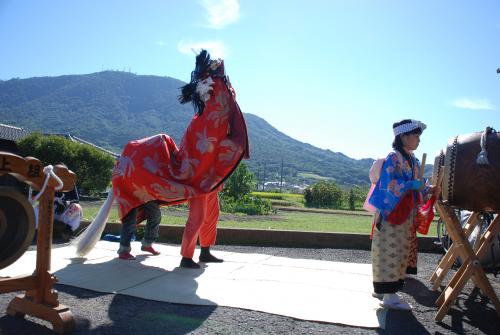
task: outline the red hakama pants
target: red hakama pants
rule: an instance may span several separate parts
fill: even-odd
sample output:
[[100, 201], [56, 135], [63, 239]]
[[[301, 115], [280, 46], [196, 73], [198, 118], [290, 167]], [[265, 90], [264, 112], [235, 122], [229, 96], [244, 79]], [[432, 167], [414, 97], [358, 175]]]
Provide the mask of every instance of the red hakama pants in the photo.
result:
[[181, 249], [181, 255], [186, 258], [193, 258], [194, 252], [198, 238], [199, 237], [201, 247], [208, 247], [215, 244], [216, 238], [217, 224], [219, 216], [219, 212], [218, 189], [210, 193], [189, 199], [189, 215], [183, 234]]

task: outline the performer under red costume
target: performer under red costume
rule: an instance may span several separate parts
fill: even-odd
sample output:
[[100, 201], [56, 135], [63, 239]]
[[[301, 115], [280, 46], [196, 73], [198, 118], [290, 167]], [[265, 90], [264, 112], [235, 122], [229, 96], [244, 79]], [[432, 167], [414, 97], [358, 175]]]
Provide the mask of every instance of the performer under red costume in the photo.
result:
[[119, 205], [119, 216], [122, 221], [132, 209], [137, 211], [137, 223], [144, 219], [143, 205], [155, 200], [160, 206], [178, 204], [191, 198], [190, 218], [197, 218], [198, 231], [201, 226], [200, 218], [205, 216], [191, 205], [200, 199], [215, 194], [224, 181], [234, 170], [242, 159], [249, 157], [247, 129], [242, 113], [235, 99], [235, 93], [225, 73], [223, 60], [211, 60], [207, 51], [203, 50], [196, 58], [196, 67], [191, 76], [191, 82], [182, 88], [181, 103], [192, 102], [197, 111], [188, 127], [179, 148], [171, 137], [165, 134], [160, 134], [143, 139], [132, 141], [127, 144], [113, 171], [112, 181], [114, 195]]
[[210, 247], [215, 244], [216, 239], [217, 225], [219, 217], [219, 207], [218, 194], [220, 189], [209, 193], [189, 200], [189, 216], [184, 230], [181, 247], [182, 259], [179, 267], [190, 268], [200, 268], [200, 265], [193, 261], [194, 250], [199, 236], [201, 250], [199, 258], [200, 262], [208, 263], [212, 262], [219, 263], [224, 261], [214, 256], [210, 252]]

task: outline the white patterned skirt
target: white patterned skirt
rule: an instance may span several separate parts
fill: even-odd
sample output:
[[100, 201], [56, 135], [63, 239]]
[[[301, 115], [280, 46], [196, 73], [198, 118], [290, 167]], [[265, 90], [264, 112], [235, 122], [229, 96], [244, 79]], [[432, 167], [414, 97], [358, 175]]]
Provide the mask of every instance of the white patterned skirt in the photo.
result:
[[374, 292], [379, 294], [394, 293], [398, 291], [403, 287], [408, 263], [408, 259], [410, 248], [410, 232], [414, 217], [413, 212], [404, 223], [397, 225], [391, 224], [384, 220], [377, 214], [375, 219], [376, 225], [374, 230], [371, 249], [372, 259], [372, 268]]

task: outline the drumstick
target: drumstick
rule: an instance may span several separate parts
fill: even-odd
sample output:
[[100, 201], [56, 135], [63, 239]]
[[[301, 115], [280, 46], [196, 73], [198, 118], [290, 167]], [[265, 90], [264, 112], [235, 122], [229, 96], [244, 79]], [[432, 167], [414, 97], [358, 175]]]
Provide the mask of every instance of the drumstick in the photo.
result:
[[418, 179], [421, 180], [423, 177], [425, 168], [426, 158], [427, 154], [425, 153], [424, 152], [422, 158], [421, 163], [421, 167], [419, 173]]
[[444, 171], [443, 173], [444, 168], [442, 165], [438, 174], [437, 180], [435, 184], [435, 186], [437, 186], [441, 187], [442, 179], [443, 181]]

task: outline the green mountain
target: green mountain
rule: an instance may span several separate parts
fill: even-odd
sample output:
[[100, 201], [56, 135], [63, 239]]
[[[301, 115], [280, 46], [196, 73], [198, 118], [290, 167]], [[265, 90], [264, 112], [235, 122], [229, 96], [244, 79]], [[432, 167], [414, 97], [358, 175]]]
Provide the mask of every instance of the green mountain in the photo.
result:
[[[70, 133], [90, 142], [119, 153], [124, 144], [131, 140], [145, 137], [159, 133], [167, 133], [179, 142], [193, 114], [192, 105], [180, 105], [177, 100], [179, 88], [186, 83], [170, 77], [149, 76], [117, 71], [106, 71], [84, 75], [68, 75], [56, 77], [41, 77], [0, 81], [0, 122], [24, 128], [28, 130], [37, 130], [47, 133]], [[283, 177], [286, 182], [311, 182], [317, 178], [329, 178], [344, 186], [355, 185], [364, 185], [368, 183], [368, 170], [374, 160], [370, 159], [356, 160], [348, 157], [344, 154], [320, 149], [287, 136], [256, 115], [245, 113], [250, 138], [251, 158], [247, 163], [261, 181], [279, 180], [283, 160]]]

